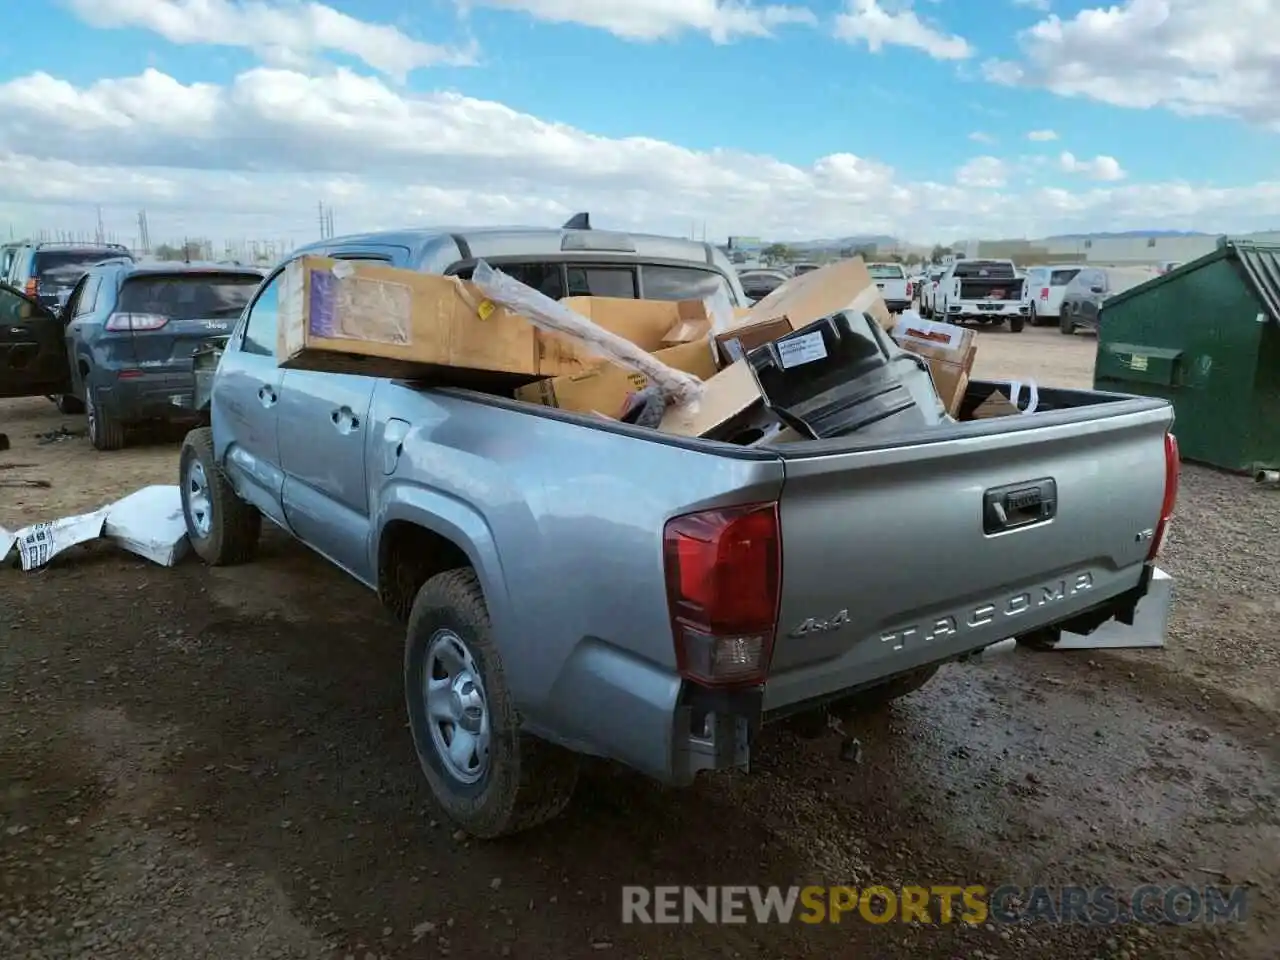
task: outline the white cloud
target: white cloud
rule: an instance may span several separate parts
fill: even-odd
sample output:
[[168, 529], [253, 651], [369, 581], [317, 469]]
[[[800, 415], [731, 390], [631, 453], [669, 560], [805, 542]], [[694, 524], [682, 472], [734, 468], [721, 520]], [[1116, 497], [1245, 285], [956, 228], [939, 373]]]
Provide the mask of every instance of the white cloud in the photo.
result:
[[460, 7], [493, 7], [524, 12], [542, 21], [580, 24], [601, 29], [627, 40], [652, 41], [671, 38], [686, 32], [702, 32], [718, 43], [725, 43], [739, 37], [768, 37], [776, 27], [791, 24], [815, 24], [817, 17], [806, 7], [783, 5], [761, 5], [744, 0], [455, 0]]
[[1115, 158], [1104, 155], [1099, 155], [1088, 161], [1078, 159], [1072, 153], [1063, 151], [1059, 157], [1059, 164], [1062, 170], [1066, 172], [1085, 175], [1095, 180], [1112, 182], [1123, 179], [1127, 176]]
[[1274, 93], [1280, 86], [1280, 0], [1124, 0], [1112, 6], [1088, 8], [1067, 19], [1050, 15], [1019, 36], [1022, 56], [1016, 61], [990, 60], [982, 66], [988, 79], [1001, 83], [1043, 87], [1061, 95], [1085, 97], [1122, 107], [1141, 108], [1163, 107], [1184, 115], [1225, 115], [1280, 129], [1280, 100]]
[[[996, 187], [1010, 165], [990, 156], [969, 162], [950, 183], [910, 179], [868, 154], [836, 153], [803, 165], [729, 150], [697, 151], [647, 137], [609, 138], [541, 119], [494, 102], [444, 92], [412, 95], [344, 69], [321, 77], [266, 67], [245, 72], [226, 85], [184, 84], [158, 71], [78, 87], [44, 73], [0, 83], [0, 217], [19, 229], [90, 229], [100, 203], [109, 228], [129, 238], [138, 209], [146, 208], [153, 241], [193, 236], [304, 241], [315, 238], [317, 199], [333, 205], [338, 232], [449, 222], [557, 224], [578, 210], [590, 210], [598, 224], [682, 235], [691, 222], [706, 223], [709, 236], [739, 234], [784, 239], [843, 235], [851, 229], [923, 240], [1151, 227], [1239, 232], [1267, 227], [1280, 204], [1280, 181], [1217, 189], [1184, 182], [1086, 186], [1080, 190]], [[1105, 173], [1106, 157], [1078, 165], [1084, 173]], [[869, 152], [880, 142], [873, 132], [865, 142]]]
[[988, 144], [995, 143], [995, 138], [989, 134], [981, 131], [975, 131], [968, 134], [968, 139], [974, 142]]
[[201, 44], [247, 48], [274, 65], [300, 66], [319, 53], [336, 53], [350, 56], [383, 73], [401, 80], [412, 70], [440, 64], [470, 65], [477, 55], [474, 45], [456, 49], [413, 39], [394, 26], [364, 22], [320, 3], [283, 0], [67, 0], [72, 10], [87, 23], [98, 28], [133, 28], [149, 30], [178, 45]]
[[920, 50], [937, 60], [963, 60], [972, 56], [974, 50], [964, 38], [949, 34], [926, 23], [908, 6], [888, 11], [876, 0], [847, 0], [844, 12], [836, 17], [835, 36], [851, 43], [864, 42], [872, 53], [877, 53], [887, 46], [901, 46]]
[[1059, 139], [1058, 134], [1052, 130], [1045, 129], [1041, 130], [1034, 130], [1027, 133], [1027, 140], [1038, 142], [1045, 142], [1054, 141]]
[[998, 188], [1005, 185], [1008, 175], [1008, 168], [1004, 161], [992, 156], [981, 156], [972, 159], [957, 169], [956, 182], [962, 186], [977, 188]]

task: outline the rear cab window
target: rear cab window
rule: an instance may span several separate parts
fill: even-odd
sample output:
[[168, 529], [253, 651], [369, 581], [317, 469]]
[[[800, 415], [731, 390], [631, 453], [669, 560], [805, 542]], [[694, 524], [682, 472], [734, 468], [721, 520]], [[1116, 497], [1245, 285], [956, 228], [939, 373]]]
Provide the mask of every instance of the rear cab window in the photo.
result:
[[[520, 262], [495, 258], [488, 262], [497, 269], [553, 299], [584, 296], [671, 301], [704, 298], [722, 289], [733, 303], [735, 297], [724, 277], [713, 270], [662, 264], [621, 264], [548, 261]], [[469, 266], [452, 272], [463, 279], [470, 279], [474, 269]]]
[[116, 310], [122, 313], [160, 315], [176, 320], [211, 319], [238, 317], [261, 283], [261, 277], [254, 274], [222, 273], [193, 273], [178, 274], [143, 274], [126, 279], [119, 293]]
[[906, 278], [902, 266], [891, 264], [873, 264], [868, 266], [868, 272], [870, 277], [874, 280], [893, 280]]
[[39, 250], [34, 255], [32, 274], [39, 281], [41, 288], [62, 291], [72, 289], [90, 268], [104, 261], [118, 259], [126, 255], [119, 251], [98, 249], [94, 250]]
[[954, 266], [953, 277], [964, 279], [1016, 279], [1015, 268], [1011, 262], [975, 260], [957, 262]]

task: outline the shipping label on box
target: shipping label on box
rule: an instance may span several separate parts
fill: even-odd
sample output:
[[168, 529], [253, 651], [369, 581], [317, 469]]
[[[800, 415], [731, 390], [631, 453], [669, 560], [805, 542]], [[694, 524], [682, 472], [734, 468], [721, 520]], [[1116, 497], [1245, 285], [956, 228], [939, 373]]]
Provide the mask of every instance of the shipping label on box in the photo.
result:
[[777, 339], [793, 330], [792, 322], [787, 316], [737, 325], [715, 338], [724, 364], [734, 363], [744, 358], [747, 352]]

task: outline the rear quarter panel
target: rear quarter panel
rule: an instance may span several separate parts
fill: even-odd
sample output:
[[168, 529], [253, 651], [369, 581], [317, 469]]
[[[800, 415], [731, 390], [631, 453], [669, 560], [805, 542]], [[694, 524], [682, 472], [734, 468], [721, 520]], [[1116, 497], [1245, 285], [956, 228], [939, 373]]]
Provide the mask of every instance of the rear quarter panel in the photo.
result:
[[[522, 411], [517, 404], [473, 400], [461, 391], [419, 391], [388, 381], [379, 383], [370, 416], [372, 430], [369, 471], [375, 531], [395, 519], [409, 519], [452, 538], [467, 551], [483, 585], [506, 676], [528, 727], [579, 749], [613, 756], [641, 769], [660, 772], [670, 759], [651, 755], [655, 744], [669, 744], [671, 715], [679, 689], [666, 597], [662, 552], [662, 526], [672, 516], [725, 503], [774, 499], [781, 488], [782, 466], [777, 458], [737, 459], [655, 440], [650, 431], [620, 432], [583, 425], [550, 410], [544, 416]], [[385, 475], [380, 437], [392, 417], [411, 423], [395, 472]]]

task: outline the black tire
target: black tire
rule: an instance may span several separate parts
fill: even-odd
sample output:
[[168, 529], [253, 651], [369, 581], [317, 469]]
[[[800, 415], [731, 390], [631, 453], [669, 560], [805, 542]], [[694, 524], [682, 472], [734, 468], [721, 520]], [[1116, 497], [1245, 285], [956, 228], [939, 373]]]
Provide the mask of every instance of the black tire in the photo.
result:
[[55, 404], [59, 412], [68, 415], [76, 415], [85, 413], [85, 405], [78, 397], [68, 394], [63, 394], [53, 398]]
[[99, 451], [119, 451], [126, 445], [126, 432], [125, 425], [108, 411], [104, 410], [97, 393], [92, 387], [86, 386], [85, 412], [87, 419], [88, 436], [92, 445]]
[[918, 690], [931, 680], [939, 670], [938, 664], [921, 667], [891, 679], [884, 683], [859, 692], [840, 704], [840, 713], [862, 713], [881, 709], [889, 704]]
[[211, 429], [204, 427], [188, 432], [181, 448], [179, 466], [181, 499], [188, 538], [196, 554], [210, 566], [231, 566], [249, 561], [256, 551], [261, 531], [261, 515], [257, 509], [240, 499], [215, 460]]
[[1023, 331], [1025, 323], [1025, 318], [1020, 315], [1016, 316], [1010, 317], [1009, 322], [1009, 328], [1012, 333], [1019, 333]]
[[1029, 305], [1029, 322], [1031, 326], [1036, 327], [1042, 326], [1044, 322], [1043, 318], [1039, 315], [1034, 302]]
[[[419, 589], [410, 614], [405, 644], [404, 679], [407, 711], [416, 754], [431, 791], [446, 816], [469, 834], [486, 840], [534, 828], [558, 816], [570, 801], [578, 776], [578, 756], [521, 731], [520, 719], [505, 680], [500, 654], [493, 642], [488, 612], [477, 576], [470, 568], [451, 570], [431, 578]], [[462, 725], [449, 719], [428, 720], [425, 689], [426, 672], [449, 658], [438, 651], [462, 649], [466, 666], [449, 680], [450, 689], [462, 692], [453, 702], [476, 697], [469, 720], [488, 733], [487, 757], [481, 762], [479, 749], [467, 757], [477, 760], [474, 770], [463, 770], [447, 757], [447, 747], [454, 742], [444, 729], [452, 726], [452, 737], [458, 737]], [[458, 773], [477, 777], [472, 781]]]
[[1068, 336], [1074, 335], [1075, 331], [1075, 326], [1064, 309], [1060, 314], [1059, 319], [1059, 329], [1061, 334]]

